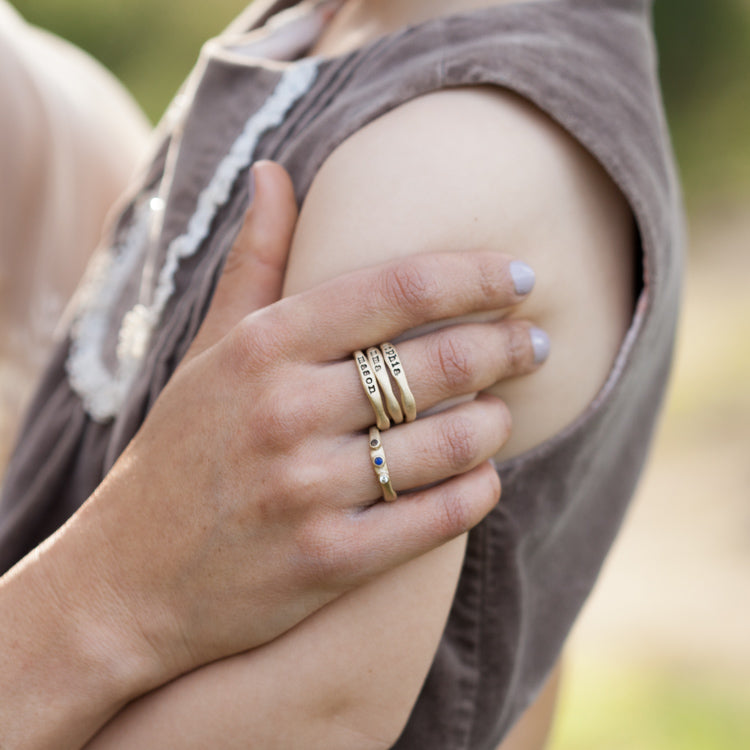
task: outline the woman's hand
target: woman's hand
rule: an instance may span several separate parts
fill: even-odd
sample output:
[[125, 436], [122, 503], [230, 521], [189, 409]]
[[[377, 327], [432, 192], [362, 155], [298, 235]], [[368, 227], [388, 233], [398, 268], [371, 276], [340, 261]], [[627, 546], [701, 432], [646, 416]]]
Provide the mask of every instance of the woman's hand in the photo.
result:
[[[355, 273], [253, 312], [277, 293], [293, 221], [291, 185], [277, 166], [259, 167], [255, 201], [196, 345], [163, 392], [143, 426], [91, 504], [111, 557], [104, 569], [118, 571], [110, 586], [158, 656], [161, 672], [170, 676], [271, 640], [343, 592], [468, 530], [496, 504], [500, 490], [498, 477], [487, 461], [506, 440], [511, 422], [499, 399], [485, 396], [382, 434], [395, 489], [404, 494], [395, 504], [385, 504], [370, 459], [366, 429], [375, 421], [350, 352], [399, 336], [415, 326], [472, 312], [505, 309], [519, 302], [508, 259], [489, 253], [424, 256]], [[451, 397], [469, 394], [535, 367], [528, 324], [509, 321], [489, 325], [462, 325], [407, 341], [398, 347], [419, 408], [422, 412]], [[256, 277], [259, 266], [270, 279], [265, 297]], [[283, 202], [273, 191], [287, 192]]]
[[[347, 590], [468, 530], [496, 504], [500, 490], [498, 476], [487, 461], [505, 442], [511, 423], [500, 400], [486, 395], [383, 433], [383, 444], [399, 500], [385, 504], [371, 464], [366, 430], [375, 421], [350, 352], [392, 339], [417, 326], [473, 312], [506, 310], [521, 301], [510, 260], [492, 253], [426, 255], [357, 272], [265, 307], [278, 296], [296, 215], [291, 184], [281, 168], [268, 164], [255, 167], [256, 195], [196, 342], [155, 404], [140, 431], [97, 491], [35, 558], [20, 565], [32, 568], [40, 595], [59, 615], [97, 633], [97, 648], [115, 650], [122, 702], [196, 667], [271, 640]], [[402, 342], [399, 352], [420, 412], [536, 368], [529, 324], [511, 321], [459, 325]]]

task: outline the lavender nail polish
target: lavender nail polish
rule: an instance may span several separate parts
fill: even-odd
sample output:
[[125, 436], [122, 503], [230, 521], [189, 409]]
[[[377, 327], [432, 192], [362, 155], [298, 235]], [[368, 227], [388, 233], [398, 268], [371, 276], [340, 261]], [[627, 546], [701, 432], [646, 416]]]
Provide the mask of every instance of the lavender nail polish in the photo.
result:
[[533, 289], [535, 282], [535, 274], [532, 268], [522, 261], [514, 260], [509, 265], [510, 272], [513, 280], [515, 290], [518, 295], [526, 295]]
[[534, 353], [534, 364], [540, 364], [548, 358], [550, 351], [550, 340], [548, 334], [541, 329], [534, 327], [529, 330], [529, 333]]

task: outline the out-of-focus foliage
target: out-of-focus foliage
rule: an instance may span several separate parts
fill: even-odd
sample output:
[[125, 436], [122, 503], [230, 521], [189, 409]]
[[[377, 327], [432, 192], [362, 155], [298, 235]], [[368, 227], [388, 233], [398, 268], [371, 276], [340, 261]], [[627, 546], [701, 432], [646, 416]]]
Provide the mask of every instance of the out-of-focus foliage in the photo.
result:
[[659, 43], [660, 72], [665, 100], [678, 156], [689, 193], [697, 200], [715, 203], [725, 200], [729, 192], [750, 186], [750, 1], [740, 0], [655, 0], [654, 21]]
[[[655, 0], [654, 17], [660, 52], [660, 67], [670, 123], [689, 198], [696, 200], [722, 200], [739, 186], [750, 185], [750, 53], [750, 0]], [[246, 4], [246, 0], [80, 0], [10, 0], [29, 20], [52, 30], [89, 51], [113, 71], [128, 86], [153, 121], [157, 119], [195, 61], [202, 42], [222, 29]]]
[[745, 684], [725, 684], [709, 678], [642, 668], [611, 671], [578, 665], [575, 681], [571, 681], [566, 687], [550, 750], [707, 750], [737, 750], [750, 747], [750, 724], [747, 719], [747, 708], [750, 703], [750, 692]]
[[660, 71], [666, 103], [675, 114], [681, 114], [699, 105], [729, 78], [736, 76], [740, 72], [735, 68], [742, 58], [747, 55], [748, 28], [746, 7], [738, 0], [713, 0], [709, 3], [704, 0], [656, 0], [654, 7], [654, 22], [660, 45]]
[[9, 0], [26, 19], [58, 34], [86, 50], [111, 70], [131, 91], [152, 120], [157, 120], [182, 81], [195, 62], [202, 43], [223, 29], [230, 20], [248, 4], [246, 0], [89, 0]]

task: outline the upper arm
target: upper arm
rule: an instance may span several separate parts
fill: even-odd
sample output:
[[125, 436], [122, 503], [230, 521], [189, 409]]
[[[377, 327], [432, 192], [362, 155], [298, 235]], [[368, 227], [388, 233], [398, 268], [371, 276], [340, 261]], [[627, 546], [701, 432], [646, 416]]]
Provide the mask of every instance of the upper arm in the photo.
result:
[[[318, 172], [302, 208], [287, 271], [285, 294], [290, 294], [357, 267], [427, 251], [491, 248], [522, 258], [537, 271], [537, 288], [516, 312], [549, 331], [553, 351], [547, 363], [533, 375], [497, 386], [514, 416], [514, 436], [503, 455], [523, 450], [549, 437], [584, 409], [605, 379], [631, 315], [632, 220], [622, 198], [592, 158], [534, 108], [509, 93], [483, 89], [441, 91], [406, 104], [362, 129], [336, 149]], [[190, 737], [198, 747], [214, 736], [236, 736], [238, 746], [326, 748], [390, 747], [407, 719], [428, 670], [444, 628], [462, 564], [465, 539], [461, 538], [377, 579], [335, 601], [274, 642], [254, 651], [204, 668], [140, 703], [129, 728], [149, 723], [183, 742]]]
[[522, 259], [534, 268], [538, 279], [533, 293], [513, 314], [532, 320], [550, 334], [552, 348], [548, 362], [535, 373], [493, 389], [507, 401], [514, 418], [514, 431], [500, 458], [524, 451], [560, 430], [586, 407], [605, 380], [633, 313], [633, 220], [623, 197], [600, 166], [581, 146], [535, 107], [510, 92], [484, 87], [446, 90], [416, 99], [363, 128], [332, 153], [317, 175], [302, 208], [286, 278], [285, 293], [292, 293], [354, 268], [421, 252], [494, 249]]
[[[537, 283], [530, 297], [513, 312], [547, 331], [552, 342], [549, 360], [534, 373], [499, 384], [491, 390], [504, 399], [514, 417], [511, 438], [497, 457], [501, 460], [523, 452], [557, 433], [584, 410], [605, 382], [633, 314], [634, 222], [624, 198], [598, 163], [563, 130], [532, 105], [512, 93], [487, 87], [446, 90], [412, 101], [367, 126], [341, 145], [323, 164], [302, 207], [286, 277], [286, 295], [352, 269], [416, 253], [490, 248], [523, 259], [536, 271]], [[367, 684], [354, 672], [347, 677], [348, 688], [367, 705], [375, 694], [391, 694], [391, 717], [411, 706], [428, 669], [448, 615], [463, 558], [464, 540], [456, 540], [416, 563], [389, 574], [373, 584], [374, 593], [335, 604], [341, 617], [388, 622], [396, 614], [404, 641], [396, 650], [389, 648], [390, 668], [381, 678], [388, 686]], [[382, 664], [377, 641], [366, 655], [356, 651], [363, 664]], [[412, 680], [405, 679], [405, 655], [409, 654]]]

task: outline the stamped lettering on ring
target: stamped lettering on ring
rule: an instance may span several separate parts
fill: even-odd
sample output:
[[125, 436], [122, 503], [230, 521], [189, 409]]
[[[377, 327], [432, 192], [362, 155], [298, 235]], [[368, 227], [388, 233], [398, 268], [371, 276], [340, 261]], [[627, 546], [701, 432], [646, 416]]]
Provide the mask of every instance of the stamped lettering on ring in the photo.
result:
[[400, 390], [404, 417], [407, 422], [413, 421], [416, 417], [417, 412], [415, 400], [407, 381], [402, 364], [396, 349], [390, 342], [384, 342], [380, 347], [386, 363], [390, 371]]
[[381, 360], [380, 351], [377, 347], [371, 347], [368, 351], [369, 359], [376, 374], [384, 369], [384, 365]]
[[360, 355], [358, 354], [356, 358], [357, 363], [360, 368], [366, 388], [371, 395], [377, 391], [377, 386], [375, 377], [370, 370], [367, 358], [364, 354]]
[[401, 375], [402, 369], [396, 350], [391, 346], [385, 344], [380, 346], [383, 354], [388, 360], [392, 368], [392, 370], [395, 376]]

